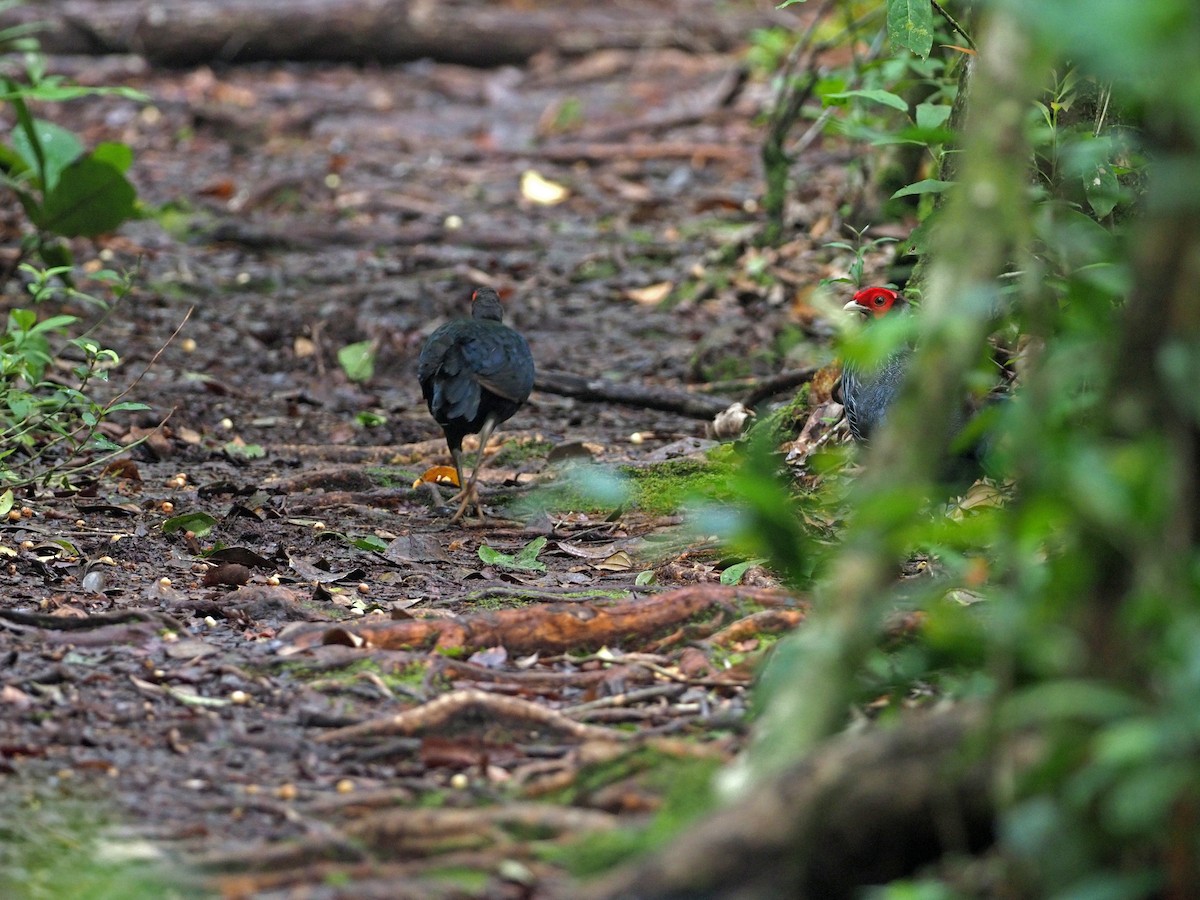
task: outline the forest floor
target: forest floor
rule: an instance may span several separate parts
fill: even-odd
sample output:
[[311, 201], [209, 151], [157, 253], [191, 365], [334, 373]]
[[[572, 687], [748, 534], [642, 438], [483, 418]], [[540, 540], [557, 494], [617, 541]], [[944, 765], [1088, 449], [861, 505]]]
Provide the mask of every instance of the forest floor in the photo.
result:
[[[179, 894], [330, 897], [573, 896], [578, 875], [653, 841], [629, 830], [697, 795], [743, 742], [753, 668], [772, 639], [803, 620], [803, 600], [779, 589], [771, 574], [722, 548], [687, 502], [692, 492], [732, 500], [707, 417], [669, 411], [681, 391], [735, 402], [781, 371], [810, 369], [831, 360], [832, 318], [811, 302], [820, 278], [844, 273], [851, 258], [822, 245], [843, 238], [851, 153], [817, 139], [798, 162], [787, 244], [759, 250], [762, 124], [771, 88], [757, 75], [742, 80], [745, 52], [645, 48], [537, 55], [523, 66], [481, 70], [429, 61], [389, 67], [285, 63], [159, 71], [132, 57], [52, 58], [52, 68], [86, 84], [133, 86], [150, 101], [96, 97], [44, 112], [67, 121], [88, 143], [121, 139], [136, 151], [131, 175], [151, 216], [75, 249], [86, 270], [137, 268], [134, 290], [92, 332], [123, 358], [113, 383], [151, 408], [113, 427], [115, 440], [147, 438], [116, 465], [78, 477], [73, 492], [28, 491], [0, 539], [8, 563], [0, 572], [0, 782], [7, 844], [0, 883], [35, 896], [96, 896], [115, 870], [129, 890], [129, 860], [160, 860]], [[496, 286], [547, 382], [497, 435], [481, 483], [487, 521], [454, 523], [414, 479], [450, 459], [413, 374], [421, 342], [439, 324], [466, 313], [474, 286]], [[572, 398], [552, 389], [554, 372], [662, 392], [664, 409]], [[365, 382], [348, 379], [338, 351], [369, 341], [375, 368]], [[102, 844], [74, 859], [59, 837], [84, 833], [96, 815], [107, 823]], [[161, 875], [148, 870], [146, 896], [161, 896]]]

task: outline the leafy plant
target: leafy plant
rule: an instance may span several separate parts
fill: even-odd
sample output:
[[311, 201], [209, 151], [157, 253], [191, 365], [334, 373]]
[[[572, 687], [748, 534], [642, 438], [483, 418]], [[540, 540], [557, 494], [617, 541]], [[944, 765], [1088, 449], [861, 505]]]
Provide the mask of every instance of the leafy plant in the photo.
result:
[[[40, 269], [28, 264], [21, 264], [34, 308], [11, 308], [0, 339], [0, 481], [14, 486], [57, 476], [64, 479], [80, 469], [127, 449], [113, 443], [99, 429], [105, 419], [117, 413], [147, 409], [144, 404], [123, 399], [124, 394], [104, 403], [91, 397], [92, 386], [108, 380], [108, 372], [120, 362], [118, 355], [87, 336], [70, 337], [70, 331], [78, 322], [77, 316], [61, 314], [40, 318], [35, 307], [48, 301], [68, 298], [94, 305], [106, 305], [100, 299], [60, 283], [61, 268]], [[110, 286], [117, 301], [129, 291], [131, 279], [108, 270], [94, 276]], [[58, 372], [60, 362], [67, 364], [72, 381], [64, 384]]]
[[22, 244], [25, 251], [33, 249], [49, 267], [68, 265], [72, 258], [63, 238], [105, 234], [138, 214], [136, 190], [125, 176], [133, 160], [132, 150], [121, 142], [105, 142], [88, 151], [72, 131], [34, 115], [31, 104], [60, 102], [101, 94], [117, 94], [133, 99], [145, 99], [140, 93], [126, 88], [93, 88], [67, 84], [63, 78], [46, 73], [45, 59], [27, 37], [13, 38], [25, 51], [22, 77], [0, 73], [0, 101], [10, 107], [17, 124], [7, 141], [0, 142], [0, 181], [16, 195], [33, 229]]

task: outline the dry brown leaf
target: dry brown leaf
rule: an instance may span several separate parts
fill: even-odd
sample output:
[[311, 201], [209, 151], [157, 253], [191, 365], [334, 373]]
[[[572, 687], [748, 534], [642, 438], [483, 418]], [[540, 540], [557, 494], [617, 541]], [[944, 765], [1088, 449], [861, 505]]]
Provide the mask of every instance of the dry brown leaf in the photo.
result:
[[593, 568], [603, 571], [629, 571], [633, 566], [632, 560], [629, 554], [623, 550], [618, 550], [602, 561], [593, 565]]
[[674, 287], [674, 283], [670, 281], [665, 281], [639, 288], [633, 288], [625, 291], [625, 296], [629, 299], [642, 305], [655, 306], [664, 301], [670, 294]]

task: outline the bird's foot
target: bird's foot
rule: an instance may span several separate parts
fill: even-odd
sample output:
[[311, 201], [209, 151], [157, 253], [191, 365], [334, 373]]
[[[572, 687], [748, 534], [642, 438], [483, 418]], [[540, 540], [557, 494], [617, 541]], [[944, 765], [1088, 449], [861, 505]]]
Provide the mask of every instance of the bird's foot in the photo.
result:
[[451, 505], [458, 500], [459, 504], [456, 513], [452, 516], [451, 521], [457, 523], [465, 517], [469, 509], [474, 508], [475, 516], [482, 521], [485, 517], [478, 493], [474, 488], [463, 490], [449, 500]]

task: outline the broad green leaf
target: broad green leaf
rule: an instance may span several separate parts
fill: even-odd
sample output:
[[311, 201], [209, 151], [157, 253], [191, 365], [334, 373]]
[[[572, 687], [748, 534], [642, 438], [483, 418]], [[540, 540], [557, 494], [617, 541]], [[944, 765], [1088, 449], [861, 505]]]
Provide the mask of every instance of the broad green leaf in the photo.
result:
[[892, 195], [892, 199], [913, 195], [937, 193], [943, 192], [953, 186], [954, 182], [931, 179], [926, 179], [907, 186], [898, 190]]
[[346, 375], [352, 382], [363, 382], [369, 380], [373, 374], [375, 358], [371, 341], [362, 341], [342, 347], [338, 352], [338, 361]]
[[189, 531], [198, 536], [203, 536], [209, 533], [218, 521], [211, 515], [204, 512], [196, 511], [175, 516], [164, 521], [161, 526], [164, 534], [169, 534], [180, 531]]
[[927, 57], [932, 47], [933, 35], [933, 9], [929, 0], [887, 0], [887, 24], [889, 40], [896, 46], [907, 48], [923, 59]]
[[388, 547], [388, 542], [375, 535], [366, 535], [356, 538], [348, 538], [349, 543], [358, 549], [371, 552], [383, 552]]
[[1121, 189], [1118, 179], [1109, 166], [1101, 164], [1091, 176], [1084, 179], [1084, 187], [1087, 200], [1093, 211], [1098, 218], [1103, 218], [1109, 215], [1120, 201]]
[[907, 112], [909, 107], [907, 102], [897, 94], [881, 89], [863, 89], [834, 93], [826, 95], [826, 99], [832, 100], [839, 99], [861, 99], [885, 105], [903, 112]]
[[31, 170], [38, 174], [40, 185], [46, 193], [54, 189], [64, 169], [84, 154], [84, 147], [74, 133], [54, 123], [38, 119], [32, 119], [33, 137], [40, 149], [44, 165], [44, 172], [39, 164], [37, 152], [31, 141], [31, 135], [23, 128], [15, 128], [12, 134], [12, 147], [22, 158]]
[[540, 536], [533, 539], [519, 551], [516, 557], [518, 562], [527, 563], [535, 561], [538, 555], [547, 543], [547, 537]]
[[126, 144], [118, 142], [104, 142], [96, 146], [91, 154], [93, 158], [111, 165], [122, 173], [128, 171], [133, 161], [133, 152], [131, 147]]
[[951, 105], [943, 104], [922, 103], [917, 105], [915, 109], [915, 122], [919, 129], [938, 129], [947, 123], [952, 111]]
[[14, 505], [14, 495], [12, 489], [6, 489], [0, 496], [0, 517], [6, 516], [12, 509]]
[[545, 545], [546, 537], [538, 537], [525, 546], [515, 555], [507, 554], [485, 545], [481, 545], [478, 550], [479, 557], [485, 564], [518, 570], [529, 571], [546, 572], [545, 564], [535, 559], [537, 555]]
[[729, 566], [722, 571], [719, 579], [721, 584], [728, 585], [735, 585], [740, 584], [746, 572], [751, 568], [766, 562], [766, 558], [757, 558], [748, 560]]
[[40, 228], [65, 237], [94, 236], [111, 231], [136, 213], [136, 191], [115, 165], [88, 155], [64, 169], [55, 188], [46, 195], [40, 215], [34, 221]]

